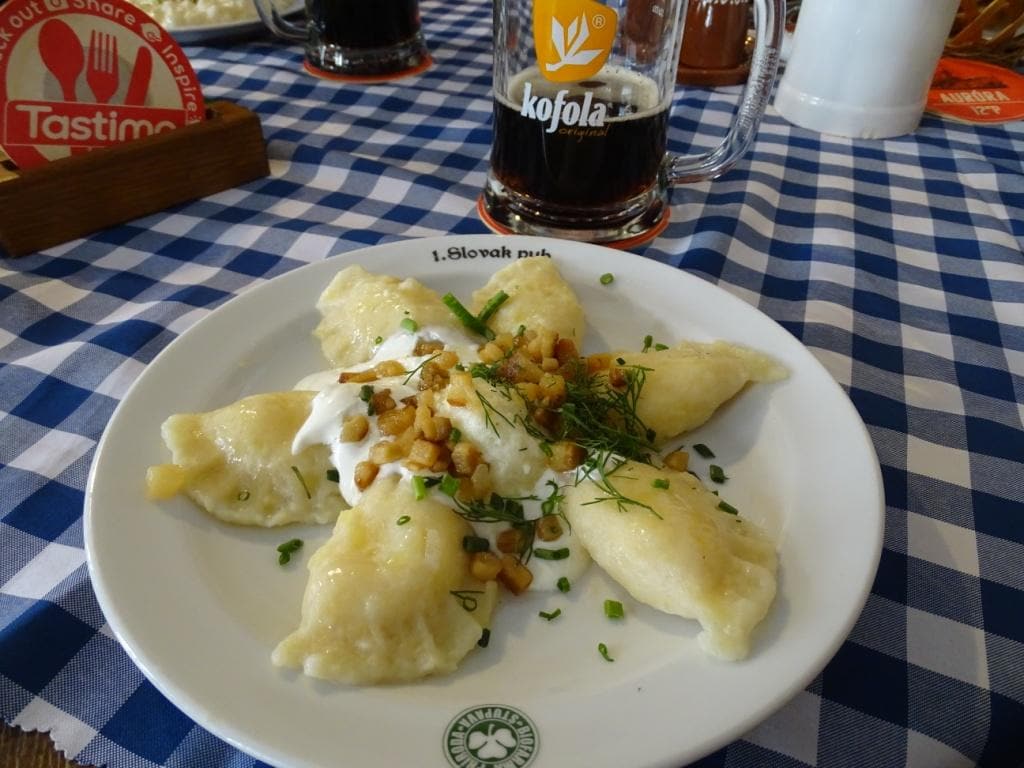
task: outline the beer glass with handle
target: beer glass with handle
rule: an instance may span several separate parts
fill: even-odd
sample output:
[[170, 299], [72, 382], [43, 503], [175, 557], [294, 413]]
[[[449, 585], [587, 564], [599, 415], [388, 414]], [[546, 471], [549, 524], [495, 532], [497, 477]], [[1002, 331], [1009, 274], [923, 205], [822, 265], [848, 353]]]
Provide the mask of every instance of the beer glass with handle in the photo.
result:
[[494, 130], [490, 170], [478, 206], [483, 221], [494, 230], [630, 246], [656, 236], [668, 222], [668, 190], [674, 184], [711, 179], [731, 168], [753, 142], [776, 76], [785, 0], [754, 0], [756, 39], [750, 74], [728, 134], [717, 148], [699, 155], [673, 155], [666, 152], [685, 0], [494, 0]]

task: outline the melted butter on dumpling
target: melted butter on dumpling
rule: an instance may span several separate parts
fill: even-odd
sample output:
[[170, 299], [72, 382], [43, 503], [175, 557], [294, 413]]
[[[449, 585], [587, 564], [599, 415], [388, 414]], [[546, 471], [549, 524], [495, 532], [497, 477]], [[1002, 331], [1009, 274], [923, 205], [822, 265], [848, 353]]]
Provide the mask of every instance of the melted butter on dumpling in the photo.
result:
[[[607, 477], [621, 495], [651, 507], [655, 511], [631, 504], [621, 508], [590, 480], [565, 489], [564, 511], [575, 533], [598, 564], [637, 600], [667, 613], [699, 620], [703, 630], [698, 639], [704, 651], [729, 660], [745, 658], [749, 652], [752, 631], [766, 614], [775, 597], [777, 557], [772, 543], [756, 525], [717, 508], [720, 500], [690, 474], [628, 462]], [[655, 479], [670, 481], [667, 489], [653, 487]]]
[[398, 331], [403, 320], [410, 317], [421, 327], [436, 326], [461, 330], [461, 325], [435, 292], [411, 277], [403, 280], [391, 276], [372, 274], [359, 265], [352, 265], [338, 272], [320, 296], [316, 305], [322, 317], [313, 334], [320, 340], [323, 353], [333, 366], [349, 366], [370, 359], [378, 337], [387, 338]]
[[[453, 671], [460, 660], [477, 645], [484, 627], [489, 625], [496, 598], [496, 582], [479, 582], [469, 574], [469, 556], [462, 548], [462, 538], [472, 532], [470, 525], [450, 509], [428, 498], [416, 501], [408, 484], [393, 477], [377, 478], [354, 508], [341, 513], [331, 538], [309, 559], [310, 575], [303, 600], [300, 627], [280, 643], [272, 654], [277, 666], [301, 668], [310, 676], [353, 684], [403, 682]], [[396, 524], [403, 515], [409, 518], [403, 525]]]
[[[310, 446], [294, 456], [291, 452], [293, 438], [310, 413], [314, 392], [293, 391], [250, 396], [225, 407], [206, 413], [175, 414], [164, 421], [161, 431], [165, 443], [172, 453], [173, 464], [151, 468], [148, 476], [150, 495], [155, 498], [171, 496], [173, 491], [185, 493], [210, 514], [228, 523], [269, 527], [295, 523], [324, 523], [332, 521], [345, 505], [336, 484], [327, 480], [326, 473], [331, 467], [327, 445]], [[155, 488], [154, 478], [174, 477], [174, 485], [161, 492]]]
[[497, 333], [515, 333], [521, 325], [534, 330], [551, 330], [581, 346], [585, 330], [585, 322], [583, 309], [575, 293], [559, 272], [549, 257], [531, 257], [518, 260], [496, 272], [485, 285], [472, 295], [472, 314], [478, 314], [485, 304], [500, 290], [509, 295], [487, 324]]
[[719, 341], [710, 343], [683, 342], [673, 348], [649, 353], [627, 352], [611, 354], [612, 359], [621, 358], [627, 365], [648, 368], [636, 408], [637, 414], [645, 425], [655, 430], [657, 444], [661, 445], [672, 438], [699, 427], [711, 417], [717, 408], [734, 396], [749, 382], [769, 382], [784, 379], [788, 374], [785, 368], [764, 354], [741, 346]]

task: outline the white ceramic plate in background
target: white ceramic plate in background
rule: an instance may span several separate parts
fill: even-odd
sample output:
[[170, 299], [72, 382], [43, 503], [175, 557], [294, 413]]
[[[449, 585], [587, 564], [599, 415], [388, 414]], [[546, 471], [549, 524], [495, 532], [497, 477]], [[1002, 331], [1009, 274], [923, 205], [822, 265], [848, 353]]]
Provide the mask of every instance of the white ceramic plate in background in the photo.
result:
[[[411, 240], [359, 250], [290, 272], [234, 299], [192, 327], [152, 362], [119, 406], [98, 448], [86, 494], [85, 535], [90, 572], [99, 601], [114, 632], [142, 670], [176, 705], [208, 729], [254, 756], [284, 768], [373, 765], [445, 766], [442, 738], [451, 719], [468, 707], [492, 704], [513, 706], [531, 718], [539, 734], [534, 766], [680, 766], [740, 736], [805, 686], [835, 653], [861, 611], [879, 559], [884, 508], [879, 469], [866, 430], [845, 394], [807, 349], [762, 313], [722, 290], [679, 270], [623, 252], [565, 241], [484, 235]], [[685, 441], [709, 443], [730, 476], [722, 496], [777, 537], [780, 558], [779, 597], [757, 632], [751, 658], [734, 664], [707, 657], [696, 647], [697, 624], [640, 606], [594, 567], [569, 593], [505, 598], [496, 615], [490, 647], [473, 651], [456, 674], [411, 685], [358, 688], [331, 685], [272, 667], [270, 651], [298, 622], [307, 556], [330, 534], [327, 526], [255, 531], [218, 524], [183, 499], [157, 504], [144, 500], [146, 466], [169, 460], [159, 435], [160, 423], [173, 412], [209, 410], [251, 393], [290, 388], [301, 376], [324, 367], [314, 338], [316, 298], [338, 269], [356, 262], [376, 272], [415, 277], [442, 293], [450, 290], [465, 298], [508, 261], [501, 249], [514, 258], [526, 252], [550, 254], [588, 311], [587, 351], [639, 347], [648, 333], [658, 341], [723, 338], [768, 352], [792, 371], [786, 382], [750, 388]], [[279, 568], [275, 547], [295, 535], [307, 541], [297, 563]], [[609, 622], [601, 612], [604, 598], [623, 599], [627, 614], [624, 622]], [[563, 615], [550, 624], [536, 614], [558, 607]], [[597, 652], [597, 643], [606, 643], [615, 661], [609, 664]], [[609, 271], [616, 279], [605, 287], [598, 278]]]

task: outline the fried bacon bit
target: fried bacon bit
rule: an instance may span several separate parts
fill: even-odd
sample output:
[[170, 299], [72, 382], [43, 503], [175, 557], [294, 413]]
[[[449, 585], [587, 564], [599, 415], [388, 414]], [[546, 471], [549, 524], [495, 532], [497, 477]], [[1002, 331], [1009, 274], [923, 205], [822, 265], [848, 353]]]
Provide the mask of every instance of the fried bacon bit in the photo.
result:
[[440, 444], [423, 439], [416, 439], [412, 444], [406, 459], [406, 465], [413, 468], [430, 469], [436, 464], [441, 456], [441, 451], [446, 449]]
[[382, 440], [374, 445], [370, 450], [370, 460], [378, 466], [399, 460], [403, 457], [404, 453], [400, 444], [394, 441], [386, 440]]
[[372, 369], [356, 372], [342, 372], [339, 376], [338, 383], [367, 383], [376, 381], [378, 377], [376, 372]]
[[471, 556], [469, 569], [472, 576], [479, 581], [492, 581], [496, 579], [502, 568], [502, 562], [500, 558], [489, 550], [485, 552], [476, 552]]
[[416, 343], [413, 350], [413, 356], [421, 356], [433, 354], [441, 352], [444, 348], [444, 344], [442, 341], [434, 340], [417, 339]]
[[610, 385], [615, 388], [621, 388], [627, 386], [628, 382], [628, 378], [625, 369], [618, 367], [611, 367], [608, 372], [608, 381]]
[[467, 371], [456, 371], [451, 374], [449, 387], [447, 397], [447, 402], [451, 405], [457, 407], [464, 407], [468, 405], [475, 396], [475, 390], [471, 374]]
[[379, 415], [378, 420], [378, 428], [383, 436], [396, 437], [400, 435], [413, 425], [415, 419], [416, 407], [409, 405], [405, 405], [401, 408], [395, 408], [387, 411]]
[[544, 515], [536, 521], [535, 534], [538, 539], [547, 542], [558, 540], [562, 535], [563, 531], [561, 523], [559, 519], [556, 515]]
[[521, 594], [527, 590], [532, 582], [533, 576], [530, 570], [521, 562], [517, 556], [510, 554], [503, 554], [501, 558], [501, 569], [498, 575], [498, 581], [504, 585], [507, 589], [515, 595]]
[[587, 374], [591, 376], [599, 372], [608, 370], [611, 366], [612, 362], [612, 358], [611, 354], [603, 353], [591, 355], [585, 358]]
[[372, 412], [376, 414], [382, 414], [396, 408], [396, 401], [390, 396], [391, 389], [383, 389], [374, 393], [371, 398], [370, 403], [372, 408]]
[[452, 474], [456, 476], [470, 477], [482, 461], [482, 454], [479, 448], [474, 444], [468, 441], [461, 441], [452, 448], [451, 456], [452, 464]]
[[371, 461], [364, 461], [357, 464], [354, 471], [354, 481], [357, 488], [362, 491], [369, 487], [376, 477], [379, 471], [379, 466], [375, 463]]
[[575, 344], [571, 339], [563, 338], [559, 338], [555, 344], [554, 355], [561, 367], [570, 363], [575, 364], [579, 357], [579, 353]]
[[359, 442], [363, 440], [369, 431], [369, 422], [365, 415], [357, 414], [343, 420], [340, 436], [342, 442], [351, 443]]
[[523, 533], [519, 530], [515, 528], [509, 528], [501, 531], [497, 534], [495, 545], [498, 550], [503, 553], [516, 553], [521, 552], [525, 543]]
[[569, 441], [559, 441], [551, 445], [551, 454], [548, 459], [547, 463], [550, 468], [556, 471], [569, 471], [581, 465], [586, 460], [586, 451], [576, 443]]
[[682, 472], [687, 471], [689, 455], [686, 451], [676, 450], [666, 455], [663, 460], [664, 466], [671, 469]]
[[536, 402], [542, 407], [552, 409], [557, 408], [565, 402], [567, 394], [566, 386], [564, 378], [559, 375], [551, 373], [544, 373], [538, 383], [539, 387], [539, 396]]

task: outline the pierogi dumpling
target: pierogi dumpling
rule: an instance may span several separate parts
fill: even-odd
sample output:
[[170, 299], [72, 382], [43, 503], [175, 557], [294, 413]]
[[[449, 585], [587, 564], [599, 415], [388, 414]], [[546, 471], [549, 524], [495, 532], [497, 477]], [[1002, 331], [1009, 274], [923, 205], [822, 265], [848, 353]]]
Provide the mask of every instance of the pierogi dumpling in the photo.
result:
[[324, 523], [332, 521], [345, 505], [336, 483], [328, 480], [326, 474], [331, 467], [328, 446], [311, 446], [292, 456], [291, 447], [294, 436], [310, 413], [313, 392], [291, 391], [250, 396], [225, 407], [206, 413], [176, 414], [164, 421], [161, 433], [172, 454], [173, 466], [152, 468], [171, 472], [179, 478], [180, 490], [213, 516], [228, 523], [269, 527], [295, 523]]
[[707, 422], [717, 408], [734, 396], [748, 383], [777, 381], [789, 375], [785, 369], [766, 355], [737, 345], [717, 341], [710, 343], [685, 342], [666, 350], [645, 353], [633, 352], [614, 353], [611, 357], [623, 359], [626, 365], [648, 368], [636, 408], [637, 414], [644, 424], [655, 431], [657, 446]]
[[[718, 508], [720, 499], [702, 486], [694, 475], [628, 462], [608, 475], [608, 480], [623, 497], [648, 505], [650, 509], [631, 504], [620, 507], [589, 479], [565, 490], [564, 512], [575, 533], [598, 564], [637, 600], [667, 613], [699, 620], [703, 630], [697, 640], [706, 652], [732, 661], [749, 655], [751, 632], [766, 614], [775, 596], [777, 557], [772, 543], [756, 525]], [[655, 480], [669, 481], [668, 489], [653, 486]]]
[[471, 526], [446, 506], [428, 498], [416, 501], [408, 486], [393, 475], [376, 479], [356, 506], [340, 515], [332, 536], [308, 561], [310, 575], [303, 600], [301, 625], [278, 645], [271, 657], [277, 666], [301, 668], [310, 676], [352, 684], [403, 682], [453, 671], [460, 660], [476, 646], [484, 628], [489, 625], [496, 598], [496, 582], [480, 582], [469, 574], [469, 556], [462, 548], [463, 537], [471, 533]]
[[318, 299], [317, 306], [322, 318], [314, 332], [328, 361], [338, 367], [357, 364], [370, 358], [378, 337], [386, 339], [398, 331], [403, 320], [411, 317], [420, 327], [437, 326], [461, 330], [462, 326], [434, 291], [412, 278], [402, 280], [391, 276], [372, 274], [359, 265], [351, 265], [337, 273]]
[[485, 285], [473, 294], [471, 310], [475, 314], [479, 313], [487, 301], [499, 291], [504, 291], [509, 297], [489, 320], [488, 325], [497, 333], [515, 333], [521, 325], [533, 330], [551, 330], [581, 346], [585, 332], [585, 321], [583, 309], [573, 290], [560, 274], [550, 258], [531, 257], [518, 260], [496, 272]]

